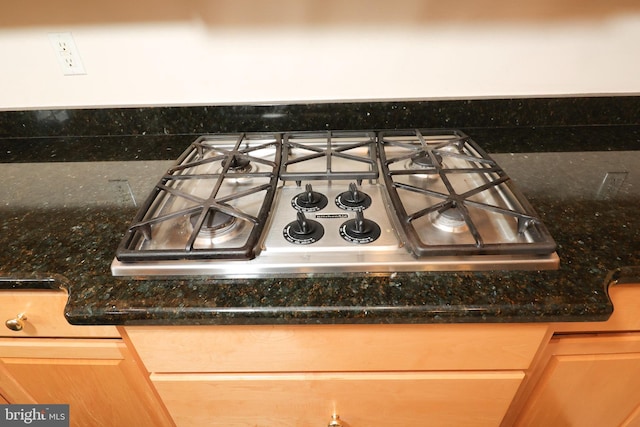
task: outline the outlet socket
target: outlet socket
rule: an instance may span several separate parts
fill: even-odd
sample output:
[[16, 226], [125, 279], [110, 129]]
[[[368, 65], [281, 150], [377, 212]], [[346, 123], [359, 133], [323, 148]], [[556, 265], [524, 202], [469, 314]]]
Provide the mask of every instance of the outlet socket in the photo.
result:
[[70, 32], [65, 32], [61, 33], [49, 33], [48, 36], [64, 75], [84, 75], [86, 72], [72, 35]]

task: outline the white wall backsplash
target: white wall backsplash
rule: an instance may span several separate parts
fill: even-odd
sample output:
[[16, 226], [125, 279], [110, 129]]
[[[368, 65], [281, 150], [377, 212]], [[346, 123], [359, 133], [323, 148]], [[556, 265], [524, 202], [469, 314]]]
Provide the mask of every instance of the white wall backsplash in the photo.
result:
[[[599, 20], [526, 22], [463, 22], [402, 26], [360, 25], [350, 28], [343, 26], [277, 27], [213, 27], [198, 20], [148, 23], [16, 27], [0, 30], [0, 110], [42, 108], [283, 102], [308, 101], [540, 96], [593, 94], [640, 93], [640, 15], [628, 14]], [[79, 76], [63, 76], [47, 36], [48, 32], [71, 31], [87, 73]]]

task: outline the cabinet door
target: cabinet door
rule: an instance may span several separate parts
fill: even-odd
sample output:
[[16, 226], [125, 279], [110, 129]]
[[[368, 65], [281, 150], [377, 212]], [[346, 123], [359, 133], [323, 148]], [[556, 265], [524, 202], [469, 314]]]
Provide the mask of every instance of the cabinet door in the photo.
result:
[[581, 337], [562, 337], [554, 339], [550, 345], [553, 349], [553, 353], [537, 386], [526, 405], [518, 425], [525, 426], [596, 426], [600, 427], [613, 426], [638, 426], [640, 419], [638, 414], [640, 403], [640, 333]]
[[159, 404], [143, 372], [134, 361], [121, 340], [89, 339], [22, 339], [0, 339], [0, 387], [9, 403], [70, 404], [70, 425], [75, 426], [171, 425], [163, 407]]
[[459, 372], [336, 373], [262, 374], [153, 374], [152, 380], [174, 420], [178, 426], [266, 426], [283, 427], [328, 425], [333, 414], [338, 414], [344, 427], [470, 426], [498, 426], [502, 419], [524, 375], [522, 371], [506, 372]]

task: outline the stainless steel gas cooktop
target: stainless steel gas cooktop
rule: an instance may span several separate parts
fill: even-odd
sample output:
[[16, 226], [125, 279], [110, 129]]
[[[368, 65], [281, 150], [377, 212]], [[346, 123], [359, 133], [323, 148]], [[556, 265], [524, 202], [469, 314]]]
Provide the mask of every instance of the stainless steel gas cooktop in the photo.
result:
[[364, 272], [373, 274], [406, 271], [523, 270], [557, 269], [559, 264], [555, 243], [531, 206], [502, 169], [470, 137], [457, 130], [342, 131], [208, 135], [198, 138], [163, 176], [137, 214], [119, 247], [111, 268], [115, 276], [160, 276], [205, 275], [224, 277], [301, 276], [316, 273]]

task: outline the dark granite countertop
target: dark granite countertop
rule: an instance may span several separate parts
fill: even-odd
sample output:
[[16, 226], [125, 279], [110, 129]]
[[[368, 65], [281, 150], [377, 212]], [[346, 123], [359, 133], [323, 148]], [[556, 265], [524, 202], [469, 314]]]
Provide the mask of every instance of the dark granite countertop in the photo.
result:
[[[640, 262], [640, 98], [633, 97], [439, 101], [253, 106], [196, 107], [0, 112], [0, 169], [5, 182], [0, 191], [0, 277], [0, 289], [65, 287], [70, 292], [66, 315], [73, 324], [257, 324], [280, 323], [398, 323], [583, 321], [607, 320], [613, 309], [606, 290], [612, 272], [636, 272]], [[558, 244], [561, 267], [558, 271], [518, 272], [399, 273], [384, 277], [363, 274], [313, 275], [300, 279], [282, 278], [235, 280], [213, 280], [204, 276], [181, 279], [145, 280], [111, 277], [110, 264], [116, 248], [136, 210], [134, 201], [145, 197], [164, 170], [199, 134], [231, 131], [396, 128], [417, 127], [461, 128], [497, 160], [533, 205]]]

